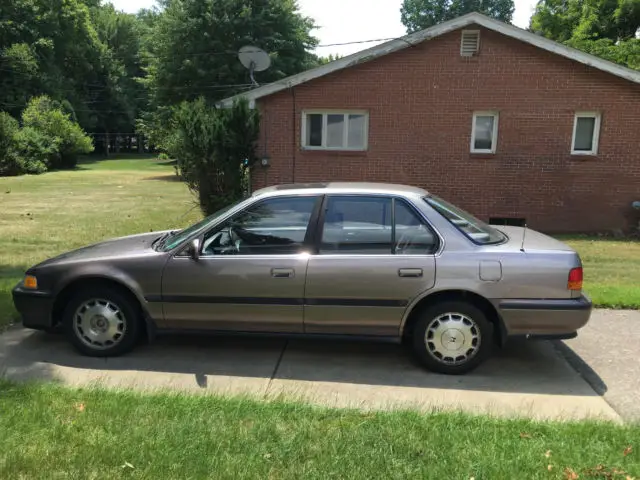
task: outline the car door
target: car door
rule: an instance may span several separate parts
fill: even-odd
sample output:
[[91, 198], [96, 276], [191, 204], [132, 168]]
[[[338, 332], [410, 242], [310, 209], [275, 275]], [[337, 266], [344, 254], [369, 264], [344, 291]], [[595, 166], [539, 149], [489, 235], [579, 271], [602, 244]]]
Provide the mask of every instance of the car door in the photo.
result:
[[435, 280], [435, 256], [439, 243], [439, 237], [407, 200], [385, 196], [362, 195], [327, 195], [319, 219], [315, 254], [309, 259], [305, 296], [305, 333], [325, 333], [394, 336], [398, 334], [402, 318], [408, 303], [421, 293], [433, 287]]
[[297, 332], [303, 331], [303, 295], [308, 256], [308, 227], [312, 218], [316, 219], [322, 198], [318, 196], [269, 197], [250, 205], [204, 234], [201, 239], [200, 254], [197, 260], [185, 254], [177, 254], [168, 261], [163, 274], [162, 286], [164, 326], [172, 328], [198, 328], [243, 331]]

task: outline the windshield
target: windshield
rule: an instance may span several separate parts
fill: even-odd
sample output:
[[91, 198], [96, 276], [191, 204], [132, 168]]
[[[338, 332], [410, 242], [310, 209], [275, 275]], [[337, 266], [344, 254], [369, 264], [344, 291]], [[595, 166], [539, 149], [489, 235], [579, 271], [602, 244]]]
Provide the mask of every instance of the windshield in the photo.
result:
[[177, 232], [173, 232], [167, 236], [161, 244], [156, 248], [160, 251], [168, 251], [174, 248], [192, 235], [206, 228], [213, 220], [232, 208], [241, 202], [237, 202], [228, 206], [227, 206], [204, 218], [204, 219], [197, 223]]
[[425, 201], [471, 240], [475, 243], [483, 245], [501, 243], [507, 238], [503, 233], [461, 209], [435, 196], [431, 195], [425, 198]]

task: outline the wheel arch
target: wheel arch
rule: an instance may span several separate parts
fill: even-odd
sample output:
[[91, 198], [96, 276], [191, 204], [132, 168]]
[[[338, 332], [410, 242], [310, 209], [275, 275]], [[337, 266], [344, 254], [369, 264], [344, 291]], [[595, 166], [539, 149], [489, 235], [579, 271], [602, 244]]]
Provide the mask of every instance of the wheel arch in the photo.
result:
[[415, 324], [419, 317], [420, 313], [430, 306], [446, 301], [461, 301], [470, 303], [480, 309], [494, 326], [494, 332], [496, 343], [503, 345], [506, 340], [507, 332], [503, 320], [495, 307], [488, 299], [481, 295], [470, 290], [454, 289], [449, 289], [428, 293], [417, 300], [407, 309], [400, 328], [400, 335], [403, 341], [407, 340], [411, 335]]
[[60, 287], [55, 295], [52, 310], [52, 319], [54, 327], [60, 325], [63, 313], [66, 306], [73, 296], [79, 289], [97, 286], [109, 287], [119, 291], [131, 299], [135, 303], [135, 307], [139, 309], [142, 319], [141, 326], [143, 330], [143, 335], [149, 339], [155, 332], [155, 324], [152, 319], [146, 306], [146, 302], [138, 289], [124, 278], [120, 277], [116, 277], [102, 273], [88, 273], [66, 279]]

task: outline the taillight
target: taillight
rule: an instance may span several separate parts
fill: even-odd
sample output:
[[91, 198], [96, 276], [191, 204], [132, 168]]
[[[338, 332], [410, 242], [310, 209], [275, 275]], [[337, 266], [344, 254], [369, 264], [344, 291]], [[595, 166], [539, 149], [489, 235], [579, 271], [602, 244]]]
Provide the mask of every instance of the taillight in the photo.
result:
[[583, 267], [572, 268], [569, 273], [568, 280], [567, 288], [570, 290], [582, 290], [583, 282]]

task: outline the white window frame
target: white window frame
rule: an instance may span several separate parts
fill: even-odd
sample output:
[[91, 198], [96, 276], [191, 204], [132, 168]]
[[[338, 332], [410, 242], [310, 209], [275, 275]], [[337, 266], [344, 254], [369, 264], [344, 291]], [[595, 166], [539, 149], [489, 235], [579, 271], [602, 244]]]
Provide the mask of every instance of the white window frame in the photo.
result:
[[[302, 112], [301, 135], [301, 143], [302, 149], [307, 150], [348, 151], [366, 151], [368, 148], [369, 122], [369, 115], [368, 111], [362, 110], [324, 110], [306, 110]], [[328, 115], [340, 115], [344, 115], [343, 128], [343, 137], [345, 145], [338, 147], [330, 147], [326, 146], [327, 136], [327, 129]], [[362, 147], [348, 147], [348, 115], [364, 115], [364, 143]], [[310, 146], [306, 145], [307, 129], [307, 115], [318, 114], [323, 115], [322, 134], [322, 146]]]
[[[597, 155], [598, 151], [601, 120], [601, 116], [600, 112], [594, 111], [581, 111], [575, 113], [573, 131], [571, 143], [571, 155]], [[592, 140], [592, 148], [590, 151], [582, 150], [575, 150], [575, 144], [578, 120], [580, 118], [595, 118], [594, 129]]]
[[[497, 147], [498, 133], [499, 113], [496, 111], [477, 111], [473, 112], [472, 119], [472, 127], [470, 147], [470, 153], [478, 153], [495, 154]], [[493, 126], [492, 139], [491, 149], [475, 149], [476, 119], [479, 116], [490, 116], [494, 117], [494, 122]]]

